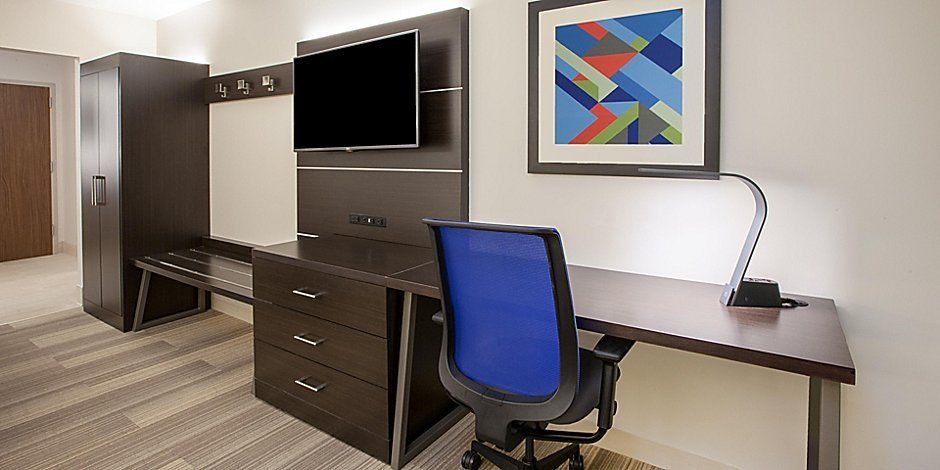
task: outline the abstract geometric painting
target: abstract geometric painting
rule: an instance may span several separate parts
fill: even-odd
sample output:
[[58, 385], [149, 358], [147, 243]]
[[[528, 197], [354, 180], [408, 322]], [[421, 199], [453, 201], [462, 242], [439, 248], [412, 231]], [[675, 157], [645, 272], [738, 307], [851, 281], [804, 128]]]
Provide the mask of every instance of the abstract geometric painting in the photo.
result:
[[652, 144], [665, 145], [681, 145], [683, 140], [682, 111], [683, 97], [683, 9], [663, 11], [555, 27], [555, 144], [570, 145]]

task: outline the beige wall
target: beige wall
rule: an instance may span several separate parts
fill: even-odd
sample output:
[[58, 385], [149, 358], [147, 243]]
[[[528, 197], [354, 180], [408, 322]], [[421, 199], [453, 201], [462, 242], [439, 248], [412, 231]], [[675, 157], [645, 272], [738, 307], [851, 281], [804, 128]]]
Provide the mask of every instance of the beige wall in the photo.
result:
[[[0, 47], [76, 57], [82, 62], [119, 51], [152, 54], [156, 53], [156, 21], [79, 6], [54, 0], [0, 0]], [[63, 126], [71, 125], [72, 135], [57, 143], [57, 148], [62, 150], [61, 158], [71, 159], [72, 168], [65, 168], [70, 162], [64, 161], [57, 168], [64, 174], [68, 173], [72, 175], [71, 183], [56, 184], [64, 198], [69, 198], [74, 204], [70, 207], [59, 207], [59, 216], [64, 217], [59, 226], [73, 235], [58, 231], [64, 240], [71, 240], [78, 251], [79, 265], [81, 265], [81, 234], [79, 228], [80, 215], [79, 194], [80, 157], [78, 153], [79, 127], [78, 100], [78, 64], [73, 64], [73, 84], [57, 88], [61, 98], [71, 100], [72, 117], [64, 117]], [[11, 70], [7, 64], [0, 64], [0, 76], [18, 74], [24, 70]], [[59, 100], [60, 107], [57, 111], [57, 115], [65, 109], [64, 101]], [[65, 251], [71, 251], [71, 246], [65, 246]]]
[[[940, 456], [934, 429], [940, 421], [940, 404], [933, 395], [940, 385], [940, 319], [932, 305], [940, 276], [940, 213], [935, 206], [940, 198], [940, 145], [933, 135], [940, 124], [935, 81], [940, 72], [939, 2], [920, 0], [724, 1], [722, 168], [751, 175], [764, 186], [770, 202], [770, 218], [750, 272], [775, 278], [788, 290], [835, 298], [859, 372], [857, 387], [843, 387], [843, 469], [932, 468]], [[555, 225], [561, 229], [571, 262], [688, 279], [725, 282], [748, 226], [751, 203], [747, 189], [734, 181], [700, 182], [630, 178], [530, 175], [526, 173], [526, 2], [522, 0], [364, 0], [280, 1], [216, 0], [157, 23], [158, 53], [211, 62], [213, 74], [288, 61], [296, 41], [460, 5], [471, 7], [471, 175], [471, 215], [474, 220]], [[740, 468], [791, 469], [805, 466], [807, 380], [800, 376], [644, 345], [635, 349], [624, 363], [617, 427], [641, 441], [661, 444]], [[293, 239], [295, 202], [289, 98], [272, 98], [212, 106], [212, 225], [216, 234], [262, 243]], [[656, 451], [638, 449], [639, 456], [656, 460]]]
[[53, 143], [52, 149], [54, 161], [53, 186], [54, 215], [56, 231], [57, 250], [74, 254], [78, 244], [78, 215], [75, 209], [78, 205], [77, 173], [78, 169], [77, 136], [78, 132], [76, 84], [77, 59], [73, 57], [19, 51], [0, 48], [0, 82], [44, 86], [48, 86], [54, 103], [52, 121]]
[[66, 55], [77, 56], [83, 61], [120, 51], [153, 54], [156, 50], [156, 21], [82, 7], [54, 0], [0, 0], [0, 47], [5, 47]]

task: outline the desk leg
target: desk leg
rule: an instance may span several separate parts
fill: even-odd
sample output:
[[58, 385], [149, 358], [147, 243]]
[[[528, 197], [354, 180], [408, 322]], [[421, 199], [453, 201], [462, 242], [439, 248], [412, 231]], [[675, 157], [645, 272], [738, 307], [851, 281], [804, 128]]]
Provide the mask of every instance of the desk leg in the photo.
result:
[[456, 407], [419, 435], [408, 441], [409, 404], [412, 380], [412, 374], [415, 345], [415, 335], [418, 311], [418, 300], [413, 293], [404, 292], [397, 382], [392, 441], [391, 466], [392, 470], [399, 470], [463, 418], [468, 413], [464, 407]]
[[393, 432], [391, 466], [393, 470], [398, 470], [406, 463], [404, 459], [407, 445], [407, 422], [410, 394], [411, 373], [414, 345], [413, 335], [415, 328], [415, 321], [417, 313], [417, 302], [412, 292], [404, 292], [399, 359]]
[[810, 377], [808, 438], [807, 465], [807, 470], [839, 470], [840, 464], [840, 425], [841, 383], [814, 377]]

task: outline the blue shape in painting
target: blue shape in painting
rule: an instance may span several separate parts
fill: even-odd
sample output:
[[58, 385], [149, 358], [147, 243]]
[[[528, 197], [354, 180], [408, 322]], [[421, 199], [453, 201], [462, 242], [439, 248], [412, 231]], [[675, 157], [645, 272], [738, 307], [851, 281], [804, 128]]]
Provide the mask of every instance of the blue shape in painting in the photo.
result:
[[682, 10], [679, 9], [618, 18], [615, 20], [648, 41], [660, 34], [676, 20], [682, 16]]
[[628, 125], [627, 130], [627, 144], [639, 144], [639, 119], [636, 119]]
[[[609, 115], [598, 117], [592, 111], [599, 103], [615, 117], [621, 118], [639, 103], [649, 110], [662, 102], [681, 116], [683, 107], [683, 79], [672, 74], [683, 67], [683, 9], [676, 9], [614, 18], [603, 18], [578, 24], [556, 26], [555, 31], [556, 48], [555, 61], [555, 143], [572, 145], [638, 144], [681, 145], [682, 129], [681, 120], [673, 120], [678, 124], [670, 132], [675, 144], [661, 134], [641, 133], [640, 129], [662, 129], [663, 121], [654, 111], [642, 113], [624, 129], [618, 127], [616, 133], [610, 126], [622, 126], [622, 120], [609, 121]], [[579, 59], [572, 59], [569, 54], [559, 54], [564, 47]], [[584, 89], [597, 90], [600, 94], [594, 97]], [[612, 87], [607, 78], [617, 86]]]
[[682, 114], [682, 82], [643, 55], [638, 54], [622, 69], [625, 74], [650, 93], [658, 98], [674, 110]]
[[671, 74], [675, 72], [678, 68], [682, 66], [682, 49], [672, 41], [662, 35], [658, 35], [641, 53], [645, 56]]
[[573, 80], [578, 74], [577, 70], [576, 70], [559, 57], [556, 57], [556, 71], [560, 73], [570, 80]]
[[627, 76], [622, 72], [618, 72], [611, 77], [611, 80], [615, 82], [621, 88], [647, 107], [651, 107], [661, 100], [648, 91], [643, 87]]
[[667, 27], [661, 34], [674, 43], [678, 45], [682, 44], [683, 25], [682, 18], [680, 15], [669, 27]]
[[608, 19], [596, 22], [610, 33], [625, 43], [628, 44], [632, 43], [635, 39], [639, 37], [636, 33], [632, 31], [620, 23], [613, 19]]
[[597, 43], [597, 40], [578, 25], [568, 25], [564, 26], [560, 26], [556, 28], [556, 41], [559, 42], [575, 54], [581, 57]]
[[636, 106], [636, 102], [608, 102], [602, 104], [606, 109], [616, 116], [620, 116], [624, 114], [631, 108]]
[[576, 100], [585, 108], [589, 110], [597, 104], [597, 101], [570, 80], [560, 73], [556, 71], [556, 84], [558, 88], [566, 93]]
[[622, 88], [618, 87], [604, 98], [602, 100], [603, 103], [618, 102], [634, 102], [639, 101], [627, 92]]
[[671, 142], [660, 134], [650, 140], [650, 144], [667, 145], [672, 145], [672, 142]]
[[592, 113], [567, 93], [559, 88], [556, 88], [555, 98], [556, 102], [555, 121], [555, 144], [567, 144], [583, 131], [583, 129], [589, 126], [596, 118]]

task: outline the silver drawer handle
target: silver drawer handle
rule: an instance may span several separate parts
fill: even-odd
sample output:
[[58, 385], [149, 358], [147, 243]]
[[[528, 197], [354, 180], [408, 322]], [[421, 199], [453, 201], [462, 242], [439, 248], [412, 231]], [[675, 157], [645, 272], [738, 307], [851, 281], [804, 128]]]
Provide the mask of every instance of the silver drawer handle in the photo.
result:
[[313, 346], [317, 346], [321, 344], [326, 341], [326, 338], [322, 338], [310, 339], [307, 338], [302, 335], [293, 335], [293, 339]]
[[296, 289], [292, 291], [293, 294], [312, 299], [317, 299], [325, 295], [325, 292], [318, 292], [312, 294], [304, 291], [305, 287], [300, 289]]
[[304, 382], [307, 378], [300, 379], [294, 380], [295, 384], [317, 393], [321, 391], [326, 388], [327, 384], [325, 382], [318, 385], [310, 385]]

